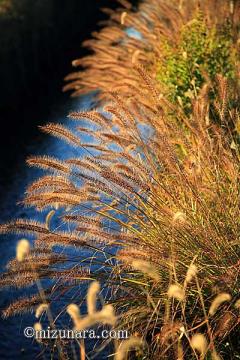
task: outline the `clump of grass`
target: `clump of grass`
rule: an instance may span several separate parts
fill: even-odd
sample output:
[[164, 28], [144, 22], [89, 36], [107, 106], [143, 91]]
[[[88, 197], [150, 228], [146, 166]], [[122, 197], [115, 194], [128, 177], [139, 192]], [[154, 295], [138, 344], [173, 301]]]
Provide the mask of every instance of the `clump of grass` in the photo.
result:
[[[72, 288], [80, 286], [73, 280], [85, 281], [96, 277], [112, 291], [106, 293], [106, 302], [111, 301], [117, 311], [120, 321], [117, 325], [122, 329], [128, 329], [131, 335], [138, 334], [148, 345], [146, 352], [149, 359], [154, 359], [161, 354], [162, 358], [173, 359], [181, 353], [186, 357], [194, 356], [194, 351], [199, 349], [190, 342], [195, 333], [201, 333], [207, 340], [207, 352], [234, 354], [234, 349], [225, 350], [224, 344], [229, 338], [234, 339], [238, 333], [239, 316], [237, 304], [239, 297], [239, 245], [238, 241], [239, 227], [239, 151], [231, 147], [231, 132], [228, 137], [220, 125], [206, 123], [209, 109], [209, 99], [200, 95], [194, 103], [195, 116], [188, 117], [175, 106], [175, 112], [181, 114], [182, 123], [177, 123], [169, 113], [174, 106], [158, 93], [147, 73], [136, 65], [135, 70], [146, 84], [147, 89], [143, 97], [152, 103], [151, 107], [133, 98], [126, 103], [124, 97], [111, 92], [111, 105], [105, 107], [104, 115], [97, 112], [73, 113], [74, 122], [88, 117], [97, 129], [94, 133], [96, 143], [81, 143], [77, 136], [77, 131], [94, 134], [86, 121], [84, 128], [77, 125], [75, 135], [61, 125], [46, 125], [44, 131], [88, 150], [83, 158], [71, 158], [64, 161], [43, 157], [32, 157], [28, 162], [51, 173], [30, 185], [26, 193], [25, 203], [41, 210], [61, 209], [62, 225], [56, 229], [51, 226], [50, 216], [58, 216], [57, 210], [46, 217], [46, 223], [40, 223], [29, 220], [17, 220], [1, 226], [1, 233], [19, 233], [25, 236], [34, 234], [36, 247], [51, 252], [56, 257], [54, 249], [59, 246], [65, 251], [69, 248], [84, 249], [90, 254], [87, 258], [80, 256], [81, 264], [90, 265], [90, 273], [79, 274], [71, 258], [65, 259], [63, 269], [60, 261], [56, 269], [53, 260], [39, 272], [40, 279], [53, 279], [52, 289], [56, 289], [54, 283]], [[34, 283], [29, 266], [25, 264], [27, 270], [21, 273], [14, 267], [0, 278], [2, 285], [15, 284], [20, 287]], [[94, 304], [99, 288], [98, 283], [92, 283], [87, 300], [90, 313], [87, 318], [78, 318], [82, 328], [102, 319], [101, 313], [96, 318]], [[228, 122], [228, 111], [223, 111], [223, 125]], [[219, 85], [222, 89], [227, 80], [219, 78]], [[219, 89], [218, 103], [223, 104], [222, 94]], [[6, 313], [15, 308], [12, 303]], [[92, 155], [92, 149], [96, 150], [98, 155]], [[31, 252], [27, 256], [31, 263]], [[67, 231], [61, 230], [67, 224]], [[111, 147], [117, 144], [117, 150]], [[62, 278], [64, 272], [69, 275]]]
[[[216, 80], [216, 94], [214, 105], [219, 117], [218, 123], [213, 122], [209, 112], [211, 103], [205, 83], [192, 100], [192, 114], [185, 113], [180, 105], [169, 101], [160, 90], [145, 50], [143, 61], [151, 71], [147, 72], [135, 57], [130, 76], [127, 67], [137, 49], [135, 39], [130, 44], [129, 57], [122, 59], [126, 48], [122, 40], [112, 53], [103, 52], [101, 47], [121, 33], [120, 28], [107, 30], [100, 35], [108, 39], [105, 43], [94, 43], [98, 53], [84, 63], [90, 65], [85, 74], [85, 90], [102, 85], [108, 100], [102, 111], [94, 110], [69, 114], [76, 125], [74, 132], [69, 130], [61, 124], [48, 124], [43, 128], [44, 132], [55, 136], [84, 151], [84, 156], [63, 160], [42, 156], [28, 158], [28, 164], [42, 169], [48, 173], [27, 188], [24, 205], [35, 207], [37, 211], [48, 211], [46, 223], [20, 219], [1, 226], [0, 232], [34, 236], [34, 247], [17, 270], [15, 262], [10, 262], [9, 269], [0, 279], [1, 286], [31, 286], [34, 282], [30, 264], [41, 267], [39, 278], [51, 280], [50, 287], [44, 291], [59, 294], [69, 288], [76, 294], [82, 283], [97, 278], [105, 286], [105, 302], [113, 320], [113, 305], [119, 321], [115, 326], [129, 330], [130, 335], [139, 337], [147, 344], [144, 356], [149, 359], [188, 359], [207, 356], [232, 358], [239, 351], [234, 341], [239, 335], [239, 186], [239, 149], [234, 144], [234, 138], [229, 124], [236, 128], [238, 119], [237, 109], [233, 112], [229, 100], [229, 92], [234, 90], [226, 78], [218, 76]], [[149, 21], [138, 22], [131, 12], [123, 16], [122, 11], [116, 14], [121, 26], [133, 24], [142, 31], [147, 40], [141, 49], [149, 42], [158, 46], [157, 28], [150, 32], [146, 24], [160, 20], [157, 10], [161, 9], [176, 29], [180, 27], [177, 10], [153, 0], [144, 4]], [[90, 314], [82, 319], [77, 306], [68, 308], [78, 324], [83, 327], [91, 324], [96, 314], [95, 300], [99, 289], [98, 283], [93, 283], [87, 298]], [[5, 310], [6, 315], [15, 314], [17, 306], [22, 312], [27, 305], [36, 306], [36, 298], [16, 301]], [[112, 61], [107, 78], [102, 76], [102, 68], [107, 55]], [[95, 139], [91, 143], [79, 141], [82, 133], [86, 133]], [[77, 94], [81, 92], [83, 81], [78, 79], [75, 83]], [[51, 217], [59, 217], [60, 226], [53, 228]], [[115, 91], [108, 91], [109, 79], [115, 84]], [[120, 82], [125, 75], [127, 83], [123, 92]], [[42, 265], [46, 252], [50, 257], [48, 265]], [[34, 249], [39, 253], [39, 263], [35, 262]], [[76, 256], [71, 257], [68, 251], [74, 249]], [[148, 4], [154, 5], [150, 14]], [[56, 306], [58, 297], [52, 301]], [[227, 342], [235, 345], [226, 347]], [[63, 250], [58, 254], [59, 246]]]
[[[141, 80], [132, 70], [132, 62], [140, 63], [150, 72], [153, 77], [159, 77], [170, 86], [180, 85], [177, 80], [181, 80], [185, 87], [181, 94], [192, 88], [190, 69], [187, 65], [188, 61], [196, 77], [197, 86], [202, 84], [207, 72], [209, 77], [213, 79], [215, 74], [221, 73], [229, 78], [233, 77], [235, 73], [234, 65], [238, 48], [240, 7], [237, 1], [214, 0], [210, 2], [206, 0], [199, 1], [195, 0], [182, 1], [176, 0], [168, 2], [161, 0], [145, 0], [135, 7], [127, 1], [119, 1], [122, 7], [113, 12], [108, 10], [109, 18], [107, 25], [98, 32], [94, 33], [92, 39], [85, 42], [84, 45], [92, 50], [92, 55], [72, 61], [77, 70], [65, 78], [68, 82], [64, 90], [73, 90], [73, 97], [89, 91], [102, 89], [99, 98], [106, 98], [106, 94], [109, 89], [114, 88], [128, 96], [134, 90], [140, 91], [145, 84]], [[180, 74], [176, 74], [177, 70], [175, 64], [179, 60], [179, 67], [183, 68]], [[164, 73], [169, 68], [170, 74]], [[167, 58], [169, 63], [163, 62]], [[163, 71], [159, 73], [161, 66]], [[173, 96], [177, 92], [175, 88]], [[184, 59], [187, 54], [188, 58]]]

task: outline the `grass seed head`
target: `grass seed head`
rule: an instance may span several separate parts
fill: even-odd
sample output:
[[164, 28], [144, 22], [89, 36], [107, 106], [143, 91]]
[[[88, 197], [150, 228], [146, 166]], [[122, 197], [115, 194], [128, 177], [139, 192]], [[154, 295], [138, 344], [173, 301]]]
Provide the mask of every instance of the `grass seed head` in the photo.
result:
[[191, 263], [187, 271], [186, 278], [185, 280], [186, 284], [190, 283], [197, 274], [198, 270], [196, 265], [192, 264]]
[[87, 295], [87, 302], [88, 314], [91, 315], [95, 313], [96, 312], [96, 308], [97, 294], [98, 294], [100, 290], [100, 286], [99, 282], [95, 281], [90, 284]]
[[128, 352], [131, 350], [136, 349], [142, 346], [143, 345], [143, 341], [139, 338], [135, 337], [132, 337], [127, 340], [124, 340], [120, 345], [115, 355], [115, 359], [113, 360], [124, 360], [128, 358]]
[[213, 316], [217, 311], [221, 304], [225, 302], [229, 302], [231, 299], [231, 295], [227, 293], [222, 293], [218, 295], [217, 295], [213, 301], [210, 307], [209, 311], [209, 315]]
[[185, 214], [182, 212], [179, 211], [175, 213], [172, 220], [173, 220], [173, 225], [178, 225], [180, 226], [185, 224], [186, 222], [186, 214]]
[[160, 276], [155, 267], [148, 262], [143, 260], [134, 260], [131, 262], [131, 266], [135, 269], [140, 271], [151, 278], [157, 282], [161, 281], [160, 280]]
[[40, 336], [39, 335], [41, 334], [39, 334], [42, 330], [42, 326], [40, 322], [36, 322], [33, 327], [34, 327], [35, 333], [35, 338], [37, 342], [41, 343], [42, 341]]
[[173, 298], [179, 301], [183, 301], [185, 299], [185, 295], [184, 290], [181, 288], [182, 287], [176, 284], [171, 284], [169, 288], [167, 294], [169, 298]]
[[201, 357], [204, 357], [207, 351], [208, 345], [207, 339], [206, 338], [203, 334], [199, 333], [198, 333], [194, 335], [193, 336], [190, 343], [192, 348], [200, 353]]
[[235, 302], [234, 306], [236, 309], [240, 309], [240, 299], [239, 299]]
[[80, 312], [79, 307], [75, 304], [71, 304], [69, 305], [68, 305], [67, 309], [67, 313], [69, 314], [73, 321], [76, 326], [77, 324], [80, 320], [81, 316], [80, 317]]
[[38, 318], [44, 313], [42, 312], [47, 312], [48, 310], [49, 305], [45, 303], [43, 303], [39, 305], [36, 310], [35, 314], [36, 318]]
[[16, 249], [16, 257], [19, 262], [22, 262], [26, 257], [29, 254], [30, 250], [30, 244], [28, 240], [26, 239], [21, 239], [18, 243]]

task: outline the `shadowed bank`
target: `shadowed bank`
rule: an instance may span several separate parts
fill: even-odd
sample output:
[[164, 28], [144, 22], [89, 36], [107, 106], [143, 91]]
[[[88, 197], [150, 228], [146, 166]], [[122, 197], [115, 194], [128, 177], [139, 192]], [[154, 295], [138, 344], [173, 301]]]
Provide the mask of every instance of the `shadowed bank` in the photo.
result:
[[40, 135], [36, 125], [43, 124], [50, 111], [54, 111], [54, 104], [63, 103], [69, 98], [69, 93], [63, 94], [61, 90], [63, 85], [63, 79], [72, 69], [71, 61], [76, 57], [87, 54], [87, 49], [80, 48], [82, 41], [90, 37], [91, 32], [98, 28], [98, 22], [104, 20], [105, 16], [99, 9], [105, 6], [115, 6], [115, 2], [107, 0], [100, 1], [92, 0], [64, 0], [60, 2], [56, 0], [43, 0], [39, 1], [27, 0], [0, 0], [0, 117], [1, 121], [0, 142], [0, 190], [1, 198], [11, 184], [12, 176], [19, 171], [30, 152], [25, 145], [40, 141]]

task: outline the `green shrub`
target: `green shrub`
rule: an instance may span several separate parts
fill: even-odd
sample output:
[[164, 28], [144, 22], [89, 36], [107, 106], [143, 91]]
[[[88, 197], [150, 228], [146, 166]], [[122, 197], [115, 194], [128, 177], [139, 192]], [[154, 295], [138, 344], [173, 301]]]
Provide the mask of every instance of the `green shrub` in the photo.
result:
[[168, 39], [163, 39], [162, 48], [162, 56], [158, 63], [157, 78], [166, 88], [169, 93], [169, 100], [174, 101], [178, 101], [187, 111], [191, 106], [191, 102], [196, 96], [203, 83], [210, 80], [213, 84], [217, 74], [221, 74], [230, 80], [235, 78], [236, 72], [237, 54], [235, 48], [230, 24], [227, 23], [220, 27], [214, 25], [209, 27], [203, 15], [199, 12], [194, 19], [187, 23], [181, 30], [177, 43]]
[[4, 14], [10, 9], [12, 4], [11, 5], [11, 1], [7, 0], [0, 0], [0, 15], [3, 14]]

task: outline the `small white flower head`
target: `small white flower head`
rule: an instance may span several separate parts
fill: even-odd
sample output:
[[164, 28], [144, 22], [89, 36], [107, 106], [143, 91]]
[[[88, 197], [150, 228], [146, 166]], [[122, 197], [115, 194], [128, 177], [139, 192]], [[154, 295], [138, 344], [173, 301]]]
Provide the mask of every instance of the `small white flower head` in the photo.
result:
[[16, 252], [16, 257], [19, 262], [23, 261], [30, 252], [30, 244], [28, 240], [26, 239], [22, 239], [17, 243]]

